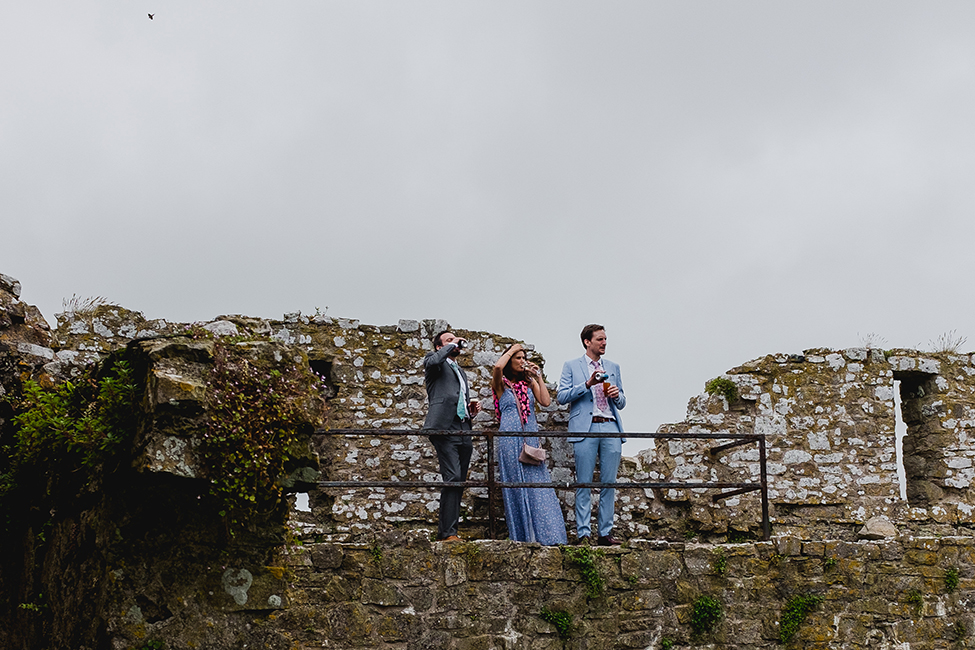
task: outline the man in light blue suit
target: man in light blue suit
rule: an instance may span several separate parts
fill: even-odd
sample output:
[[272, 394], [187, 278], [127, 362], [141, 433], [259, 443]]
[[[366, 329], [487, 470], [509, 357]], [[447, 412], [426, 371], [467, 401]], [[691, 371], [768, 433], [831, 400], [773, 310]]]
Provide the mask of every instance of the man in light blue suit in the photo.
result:
[[[591, 324], [582, 329], [581, 338], [586, 354], [580, 358], [565, 362], [558, 387], [557, 400], [560, 404], [570, 404], [569, 432], [624, 433], [619, 412], [626, 405], [619, 365], [603, 357], [606, 346], [606, 334], [603, 325]], [[615, 483], [620, 462], [623, 437], [568, 437], [574, 448], [577, 482], [584, 483], [592, 482], [597, 458], [600, 464], [600, 483]], [[612, 536], [615, 507], [615, 489], [603, 488], [600, 492], [597, 523], [598, 545], [613, 546], [621, 543]], [[578, 488], [576, 492], [575, 511], [577, 543], [590, 543], [591, 531], [591, 488]]]

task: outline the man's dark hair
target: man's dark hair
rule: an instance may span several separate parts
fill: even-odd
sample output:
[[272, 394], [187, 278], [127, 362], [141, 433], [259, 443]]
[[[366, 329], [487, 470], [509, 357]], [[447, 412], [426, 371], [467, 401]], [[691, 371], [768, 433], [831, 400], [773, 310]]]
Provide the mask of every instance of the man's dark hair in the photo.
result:
[[451, 331], [449, 329], [440, 332], [435, 335], [432, 340], [435, 349], [442, 346], [442, 341], [441, 337], [447, 333]]
[[584, 327], [581, 333], [581, 338], [584, 348], [586, 340], [591, 341], [596, 331], [605, 330], [604, 326], [597, 324], [589, 324]]

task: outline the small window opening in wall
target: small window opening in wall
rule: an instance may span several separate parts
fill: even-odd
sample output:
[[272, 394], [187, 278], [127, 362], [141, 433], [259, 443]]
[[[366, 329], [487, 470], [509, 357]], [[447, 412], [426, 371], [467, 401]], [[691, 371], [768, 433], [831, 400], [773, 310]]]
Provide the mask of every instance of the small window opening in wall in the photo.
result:
[[895, 427], [898, 453], [898, 478], [903, 473], [903, 481], [900, 485], [902, 497], [905, 493], [908, 504], [915, 507], [929, 507], [939, 502], [944, 494], [937, 478], [932, 475], [932, 468], [940, 465], [942, 450], [938, 437], [941, 427], [938, 408], [938, 397], [935, 382], [937, 375], [916, 371], [895, 371], [894, 376], [896, 414]]
[[332, 364], [332, 359], [309, 359], [309, 366], [311, 370], [320, 376], [326, 388], [326, 398], [330, 398], [335, 396], [337, 392], [331, 380]]
[[902, 413], [902, 401], [900, 391], [900, 380], [894, 380], [893, 385], [895, 412], [895, 446], [896, 454], [897, 474], [899, 489], [899, 495], [902, 500], [907, 500], [907, 484], [903, 450], [903, 445], [904, 439], [907, 434], [907, 426], [904, 421]]
[[296, 493], [296, 501], [295, 508], [300, 511], [311, 512], [311, 509], [309, 503], [309, 497], [308, 493]]

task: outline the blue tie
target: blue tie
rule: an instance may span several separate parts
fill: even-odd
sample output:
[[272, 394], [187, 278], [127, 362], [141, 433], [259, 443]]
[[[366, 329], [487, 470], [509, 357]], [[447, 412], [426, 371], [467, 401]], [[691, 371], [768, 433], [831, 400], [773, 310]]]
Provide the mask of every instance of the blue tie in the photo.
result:
[[459, 391], [457, 409], [456, 408], [457, 417], [462, 420], [466, 419], [468, 415], [466, 404], [464, 398], [464, 380], [460, 370], [456, 363], [451, 360], [447, 361], [457, 376], [460, 387]]

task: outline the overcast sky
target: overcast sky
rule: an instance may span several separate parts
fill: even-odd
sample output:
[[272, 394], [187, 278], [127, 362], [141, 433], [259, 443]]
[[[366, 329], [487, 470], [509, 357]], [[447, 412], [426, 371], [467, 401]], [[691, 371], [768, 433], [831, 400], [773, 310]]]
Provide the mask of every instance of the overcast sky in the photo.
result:
[[151, 317], [190, 322], [232, 312], [274, 318], [296, 309], [387, 325], [400, 319], [445, 318], [456, 327], [492, 331], [532, 342], [548, 358], [547, 378], [557, 379], [563, 360], [582, 355], [579, 330], [593, 320], [607, 326], [609, 358], [621, 363], [628, 403], [623, 424], [635, 432], [684, 418], [686, 402], [714, 375], [763, 354], [859, 345], [871, 332], [887, 347], [924, 347], [945, 332], [975, 337], [970, 283], [975, 275], [975, 3], [967, 2], [384, 2], [169, 0], [61, 2], [34, 0], [0, 4], [0, 271], [22, 281], [24, 300], [39, 307], [52, 324], [66, 297], [98, 296]]

